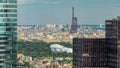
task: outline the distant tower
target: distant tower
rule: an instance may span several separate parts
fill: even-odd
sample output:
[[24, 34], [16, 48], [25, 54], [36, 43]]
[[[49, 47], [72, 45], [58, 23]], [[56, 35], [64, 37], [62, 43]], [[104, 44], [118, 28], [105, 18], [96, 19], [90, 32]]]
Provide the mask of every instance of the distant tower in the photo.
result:
[[77, 17], [74, 17], [74, 7], [72, 7], [72, 22], [71, 26], [70, 33], [76, 33], [77, 31]]
[[74, 7], [72, 7], [72, 24], [74, 21]]

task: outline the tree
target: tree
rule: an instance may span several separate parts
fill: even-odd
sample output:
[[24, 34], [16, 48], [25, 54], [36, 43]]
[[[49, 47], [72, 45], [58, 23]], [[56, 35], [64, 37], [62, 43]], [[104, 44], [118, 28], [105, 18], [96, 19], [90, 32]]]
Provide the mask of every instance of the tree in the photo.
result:
[[30, 68], [30, 66], [29, 62], [24, 62], [24, 66]]

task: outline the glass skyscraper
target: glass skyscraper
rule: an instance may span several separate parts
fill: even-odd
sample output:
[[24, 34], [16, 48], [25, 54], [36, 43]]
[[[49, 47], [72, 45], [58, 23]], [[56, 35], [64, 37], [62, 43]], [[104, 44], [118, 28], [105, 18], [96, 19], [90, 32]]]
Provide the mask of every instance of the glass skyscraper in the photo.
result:
[[117, 61], [116, 57], [117, 53], [116, 44], [116, 39], [114, 38], [74, 38], [73, 41], [73, 68], [117, 68], [117, 64], [116, 60]]
[[105, 25], [106, 29], [105, 27], [106, 32], [105, 30], [106, 34], [105, 32], [105, 38], [74, 38], [73, 41], [73, 68], [120, 68], [120, 17], [118, 16], [119, 17], [112, 19], [114, 20], [107, 20], [105, 21]]
[[17, 46], [16, 48], [17, 40], [17, 0], [0, 0], [0, 68], [18, 68], [16, 67], [17, 65], [16, 63], [17, 59], [16, 61], [17, 53]]
[[[119, 17], [112, 19], [114, 20], [106, 20], [106, 24], [105, 22], [106, 28], [106, 38], [113, 38], [117, 39], [116, 43], [117, 47], [117, 55], [116, 60], [117, 58], [117, 68], [120, 68], [120, 17], [118, 16]], [[113, 54], [112, 56], [114, 56]]]

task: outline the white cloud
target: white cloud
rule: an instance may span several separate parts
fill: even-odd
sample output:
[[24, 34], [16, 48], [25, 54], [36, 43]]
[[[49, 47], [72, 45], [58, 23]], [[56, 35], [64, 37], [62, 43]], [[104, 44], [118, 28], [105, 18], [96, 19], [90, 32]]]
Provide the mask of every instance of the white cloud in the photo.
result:
[[78, 4], [78, 1], [74, 0], [73, 3], [74, 4]]
[[18, 0], [18, 4], [24, 4], [33, 3], [37, 0]]
[[50, 1], [52, 2], [47, 1], [42, 3], [47, 4], [59, 4], [61, 2], [54, 2]]
[[47, 0], [18, 0], [18, 4], [27, 4], [34, 3], [37, 2], [35, 3], [47, 4], [60, 4], [60, 1]]
[[58, 1], [46, 0], [41, 0], [40, 3], [47, 4], [60, 4], [60, 2]]

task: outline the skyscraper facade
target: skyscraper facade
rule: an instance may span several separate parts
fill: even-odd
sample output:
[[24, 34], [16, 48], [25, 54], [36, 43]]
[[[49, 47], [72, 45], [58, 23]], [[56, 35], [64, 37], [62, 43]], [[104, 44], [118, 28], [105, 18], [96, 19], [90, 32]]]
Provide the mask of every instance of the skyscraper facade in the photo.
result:
[[0, 68], [18, 68], [16, 67], [17, 65], [16, 66], [17, 59], [16, 61], [17, 53], [17, 46], [16, 48], [17, 40], [17, 0], [0, 0]]
[[73, 68], [117, 68], [116, 61], [116, 52], [117, 50], [113, 48], [116, 48], [115, 44], [117, 43], [113, 42], [116, 40], [112, 38], [74, 38], [73, 41]]
[[[117, 39], [116, 44], [117, 42], [116, 46], [117, 44], [117, 68], [120, 68], [120, 17], [116, 17], [118, 18], [114, 18], [113, 20], [106, 20], [105, 26], [106, 24], [106, 38], [113, 38]], [[112, 42], [112, 41], [111, 40], [111, 42]]]

